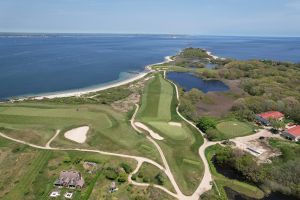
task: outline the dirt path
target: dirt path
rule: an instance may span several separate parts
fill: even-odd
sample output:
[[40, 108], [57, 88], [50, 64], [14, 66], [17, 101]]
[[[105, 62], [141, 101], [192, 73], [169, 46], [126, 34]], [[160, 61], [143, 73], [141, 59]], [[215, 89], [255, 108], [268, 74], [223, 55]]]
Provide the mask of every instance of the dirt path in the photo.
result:
[[144, 124], [140, 122], [134, 122], [134, 124], [135, 126], [144, 130], [148, 132], [152, 138], [156, 139], [157, 140], [163, 140], [164, 138], [162, 137], [157, 133], [152, 130], [147, 126]]
[[[162, 160], [165, 167], [163, 170], [168, 177], [174, 188], [177, 194], [178, 199], [185, 199], [186, 196], [184, 195], [183, 194], [179, 188], [179, 187], [176, 182], [174, 177], [169, 167], [168, 163], [164, 154], [161, 148], [160, 147], [151, 137], [147, 136], [147, 139], [153, 143], [156, 147], [160, 155]], [[136, 109], [130, 121], [132, 126], [135, 130], [139, 130], [137, 131], [141, 133], [143, 132], [138, 129], [140, 128], [144, 128], [142, 127], [137, 128], [136, 126], [135, 119], [137, 113], [139, 109], [139, 105], [138, 104], [134, 104], [136, 105]], [[148, 129], [145, 131], [148, 131], [149, 127]]]
[[186, 122], [195, 128], [204, 138], [204, 142], [200, 147], [198, 151], [198, 153], [200, 157], [203, 162], [204, 166], [204, 173], [201, 181], [198, 187], [190, 198], [191, 199], [196, 199], [198, 200], [199, 198], [203, 193], [212, 189], [212, 181], [213, 181], [208, 162], [205, 155], [205, 149], [210, 146], [219, 143], [217, 142], [210, 142], [204, 137], [205, 135], [201, 130], [196, 127], [196, 125], [187, 119], [179, 112], [179, 108], [180, 104], [178, 88], [176, 84], [171, 81], [167, 79], [165, 79], [175, 86], [176, 94], [177, 99], [179, 103], [178, 104], [176, 108], [176, 111], [179, 116]]
[[[114, 156], [125, 158], [133, 159], [137, 161], [137, 166], [133, 172], [129, 174], [128, 181], [130, 177], [130, 183], [137, 186], [142, 186], [146, 187], [150, 186], [150, 184], [138, 183], [134, 181], [131, 180], [132, 175], [138, 171], [143, 163], [145, 162], [153, 165], [160, 169], [160, 170], [165, 171], [167, 176], [169, 177], [170, 173], [166, 172], [166, 171], [164, 167], [152, 160], [147, 158], [122, 154], [108, 152], [96, 150], [85, 149], [75, 148], [77, 149], [67, 148], [54, 148], [50, 146], [51, 142], [56, 138], [60, 131], [58, 130], [55, 135], [51, 138], [45, 146], [41, 146], [37, 145], [10, 137], [0, 132], [0, 136], [9, 140], [35, 148], [45, 150], [66, 151], [72, 151], [89, 152], [98, 153], [103, 155]], [[171, 192], [167, 189], [161, 186], [157, 185], [153, 185], [153, 186], [163, 190], [164, 191], [169, 194], [178, 199], [181, 199], [178, 195]], [[151, 137], [150, 139], [153, 141]]]
[[60, 132], [60, 130], [57, 130], [54, 136], [49, 140], [45, 146], [47, 148], [51, 148], [50, 145], [51, 142], [57, 137]]

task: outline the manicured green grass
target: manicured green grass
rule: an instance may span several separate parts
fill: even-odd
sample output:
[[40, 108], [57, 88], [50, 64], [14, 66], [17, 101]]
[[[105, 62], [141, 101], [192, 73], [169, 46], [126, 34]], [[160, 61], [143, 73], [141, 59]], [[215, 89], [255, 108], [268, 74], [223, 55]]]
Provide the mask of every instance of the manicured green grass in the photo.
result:
[[161, 132], [165, 135], [166, 135], [171, 138], [175, 140], [183, 140], [187, 138], [188, 137], [188, 133], [187, 135], [185, 128], [183, 128], [175, 126], [170, 125], [166, 122], [162, 122], [156, 121], [153, 122], [151, 121], [147, 123], [149, 124], [160, 132]]
[[229, 120], [227, 121], [223, 121], [217, 124], [216, 129], [222, 134], [224, 139], [228, 139], [236, 137], [239, 137], [251, 134], [253, 133], [253, 128], [249, 125], [246, 123], [235, 120]]
[[215, 184], [215, 192], [219, 191], [220, 193], [220, 199], [227, 199], [226, 193], [225, 192], [224, 187], [228, 187], [234, 190], [247, 196], [255, 199], [259, 199], [263, 198], [264, 194], [260, 189], [255, 186], [236, 180], [230, 179], [218, 173], [214, 165], [211, 161], [214, 155], [216, 150], [222, 146], [218, 145], [214, 145], [209, 147], [208, 147], [205, 152], [210, 168]]
[[[174, 192], [176, 192], [175, 191], [170, 181], [166, 175], [163, 171], [156, 167], [151, 164], [145, 163], [144, 162], [140, 169], [134, 176], [136, 180], [135, 181], [143, 183], [148, 183], [152, 184], [161, 185], [169, 190], [169, 191]], [[162, 178], [163, 182], [160, 182], [160, 181], [157, 176], [158, 176], [159, 173]]]
[[[51, 144], [52, 147], [61, 147], [98, 149], [105, 151], [122, 153], [126, 154], [144, 156], [160, 162], [160, 157], [154, 145], [147, 140], [145, 136], [134, 131], [129, 122], [128, 116], [124, 113], [114, 111], [110, 106], [104, 105], [69, 105], [38, 103], [14, 103], [10, 104], [0, 104], [0, 131], [14, 138], [20, 139], [38, 145], [44, 146], [47, 142], [55, 133], [57, 129], [62, 130], [60, 134]], [[88, 125], [90, 129], [88, 134], [86, 143], [80, 144], [68, 140], [63, 136], [65, 131], [84, 125]], [[145, 149], [142, 145], [149, 147]]]
[[[179, 117], [176, 112], [177, 100], [175, 94], [175, 89], [173, 85], [162, 77], [162, 74], [156, 73], [154, 78], [146, 85], [142, 99], [141, 108], [137, 116], [137, 120], [144, 123], [164, 138], [164, 140], [158, 142], [163, 151], [166, 156], [169, 165], [179, 186], [185, 194], [192, 194], [197, 187], [203, 175], [203, 164], [198, 155], [198, 149], [202, 143], [203, 139], [199, 132], [195, 128], [188, 124]], [[182, 127], [174, 126], [168, 124], [169, 121], [181, 123]], [[200, 162], [186, 162], [186, 160], [198, 161]]]

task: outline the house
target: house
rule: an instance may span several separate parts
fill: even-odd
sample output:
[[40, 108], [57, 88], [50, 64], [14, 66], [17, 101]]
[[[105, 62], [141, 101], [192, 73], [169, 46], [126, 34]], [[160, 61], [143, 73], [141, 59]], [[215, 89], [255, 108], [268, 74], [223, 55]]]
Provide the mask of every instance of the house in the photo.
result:
[[270, 125], [270, 121], [268, 120], [272, 119], [281, 120], [284, 118], [284, 114], [280, 113], [282, 112], [274, 111], [270, 111], [268, 112], [267, 112], [259, 114], [258, 113], [255, 117], [256, 121], [257, 119], [261, 124], [266, 125]]
[[80, 173], [80, 172], [69, 170], [71, 171], [62, 171], [60, 174], [59, 178], [55, 181], [54, 185], [57, 186], [61, 186], [68, 187], [73, 189], [77, 188], [80, 189], [82, 188], [84, 184], [84, 180]]
[[90, 173], [94, 173], [98, 170], [96, 169], [98, 168], [96, 163], [92, 162], [85, 161], [83, 164], [83, 168]]
[[298, 125], [291, 128], [287, 129], [286, 130], [282, 132], [282, 136], [283, 136], [287, 138], [295, 141], [299, 141], [300, 139], [300, 126]]

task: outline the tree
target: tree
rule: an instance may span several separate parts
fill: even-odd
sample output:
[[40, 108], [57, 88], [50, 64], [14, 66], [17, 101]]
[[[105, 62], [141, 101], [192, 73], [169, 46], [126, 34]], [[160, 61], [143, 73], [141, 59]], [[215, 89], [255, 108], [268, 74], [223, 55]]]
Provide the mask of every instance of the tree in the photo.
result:
[[201, 130], [205, 132], [209, 129], [212, 128], [216, 128], [217, 123], [215, 119], [211, 117], [201, 117], [198, 122], [197, 125], [197, 127]]
[[285, 128], [285, 123], [283, 121], [275, 119], [269, 119], [270, 125], [277, 131], [281, 129]]
[[127, 174], [123, 172], [124, 173], [120, 173], [118, 178], [118, 182], [126, 182], [127, 178]]
[[165, 181], [165, 179], [162, 173], [160, 171], [155, 177], [155, 178], [158, 182], [159, 185], [163, 185]]
[[127, 174], [131, 173], [133, 171], [131, 167], [130, 165], [129, 167], [129, 165], [125, 163], [121, 163], [120, 166], [124, 169]]
[[104, 172], [106, 178], [111, 180], [115, 180], [118, 176], [117, 172], [115, 170], [111, 169], [106, 169]]

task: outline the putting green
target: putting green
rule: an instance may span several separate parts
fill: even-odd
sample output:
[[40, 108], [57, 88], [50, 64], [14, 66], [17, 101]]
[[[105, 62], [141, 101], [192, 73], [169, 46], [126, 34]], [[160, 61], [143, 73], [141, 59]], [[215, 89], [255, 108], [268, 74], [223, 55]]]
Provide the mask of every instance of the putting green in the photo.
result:
[[179, 140], [183, 140], [187, 138], [188, 136], [185, 129], [184, 128], [170, 125], [166, 122], [165, 122], [152, 121], [147, 123], [149, 124], [156, 129], [159, 130], [160, 133], [164, 134], [163, 137], [166, 135], [166, 136], [172, 138], [170, 139]]
[[230, 138], [242, 136], [248, 135], [252, 133], [253, 131], [251, 127], [247, 124], [242, 122], [236, 121], [224, 121], [217, 124], [217, 130], [224, 134], [226, 138]]

